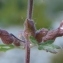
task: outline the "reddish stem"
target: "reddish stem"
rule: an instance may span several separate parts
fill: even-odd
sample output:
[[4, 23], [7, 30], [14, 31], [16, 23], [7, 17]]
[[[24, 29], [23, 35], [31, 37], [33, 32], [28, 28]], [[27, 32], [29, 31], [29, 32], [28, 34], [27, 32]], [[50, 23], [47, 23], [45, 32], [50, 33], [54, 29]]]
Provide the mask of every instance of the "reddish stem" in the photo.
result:
[[28, 5], [27, 14], [27, 18], [30, 19], [32, 18], [32, 14], [33, 6], [33, 0], [28, 0]]
[[25, 43], [26, 47], [26, 56], [25, 63], [30, 63], [30, 47], [29, 40], [26, 40], [26, 45]]
[[[26, 31], [25, 31], [24, 35], [25, 34], [25, 40], [26, 38], [25, 43], [26, 41], [25, 45], [26, 51], [26, 56], [25, 63], [30, 63], [30, 44], [28, 34], [25, 33], [29, 33]], [[27, 19], [30, 19], [31, 21], [32, 16], [33, 4], [33, 0], [28, 0], [28, 6], [27, 15]], [[26, 29], [25, 28], [25, 30], [26, 30]]]

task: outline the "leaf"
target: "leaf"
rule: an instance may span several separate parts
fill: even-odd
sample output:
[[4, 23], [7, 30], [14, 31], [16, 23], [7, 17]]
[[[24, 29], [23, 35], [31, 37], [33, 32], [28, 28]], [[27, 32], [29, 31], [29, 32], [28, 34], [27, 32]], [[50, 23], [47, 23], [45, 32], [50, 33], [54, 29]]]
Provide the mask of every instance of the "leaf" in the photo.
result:
[[57, 51], [53, 49], [60, 49], [60, 47], [51, 43], [55, 42], [53, 41], [55, 40], [49, 40], [45, 42], [39, 43], [39, 45], [38, 43], [34, 37], [32, 36], [30, 36], [30, 39], [33, 44], [37, 44], [38, 44], [38, 48], [40, 50], [44, 50], [51, 53], [57, 53]]
[[52, 53], [56, 53], [58, 52], [54, 49], [60, 49], [60, 47], [56, 45], [52, 44], [48, 44], [44, 45], [38, 45], [38, 49], [41, 50], [46, 50], [44, 51]]
[[55, 41], [53, 40], [48, 40], [45, 42], [39, 43], [43, 45], [51, 44]]
[[39, 45], [38, 48], [40, 50], [45, 50], [47, 52], [53, 53], [57, 53], [57, 51], [52, 48], [54, 47], [47, 46], [43, 46]]
[[51, 44], [55, 41], [53, 40], [49, 40], [44, 43], [48, 44], [46, 43]]
[[61, 49], [61, 47], [57, 45], [51, 44], [51, 46], [55, 49]]
[[38, 44], [37, 40], [32, 36], [30, 36], [30, 39], [32, 43], [36, 45], [37, 44]]
[[56, 53], [57, 53], [57, 51], [53, 49], [49, 48], [47, 49], [43, 49], [47, 51], [45, 52]]
[[0, 51], [6, 51], [13, 48], [15, 47], [12, 45], [8, 45], [0, 44]]
[[60, 47], [56, 45], [51, 44], [55, 41], [53, 40], [48, 40], [48, 41], [38, 44], [38, 49], [40, 50], [44, 50], [48, 47], [50, 47], [52, 49], [60, 49]]
[[41, 50], [42, 50], [47, 46], [51, 45], [54, 41], [55, 40], [48, 40], [48, 41], [38, 44], [38, 49]]
[[38, 49], [41, 50], [45, 49], [44, 48], [44, 46], [40, 45], [38, 45]]

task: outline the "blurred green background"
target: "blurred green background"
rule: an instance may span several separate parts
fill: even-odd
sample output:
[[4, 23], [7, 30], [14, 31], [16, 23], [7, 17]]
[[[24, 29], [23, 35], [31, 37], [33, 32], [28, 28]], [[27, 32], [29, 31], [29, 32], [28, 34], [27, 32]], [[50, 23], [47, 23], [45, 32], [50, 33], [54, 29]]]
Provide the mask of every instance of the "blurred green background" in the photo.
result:
[[[0, 26], [7, 27], [7, 26], [18, 25], [20, 26], [23, 25], [24, 22], [26, 18], [27, 10], [28, 0], [0, 0]], [[43, 27], [50, 28], [51, 24], [52, 24], [53, 20], [57, 15], [60, 11], [63, 11], [63, 0], [34, 0], [34, 4], [33, 17], [34, 22], [35, 21], [37, 28], [38, 29]]]
[[[18, 25], [20, 26], [21, 24], [22, 26], [26, 18], [27, 11], [27, 7], [28, 3], [27, 5], [28, 1], [26, 0], [0, 0], [0, 26], [7, 27], [7, 26]], [[46, 4], [42, 2], [40, 5], [40, 0], [34, 0], [34, 4], [33, 17], [34, 22], [35, 21], [37, 28], [41, 28], [44, 27], [48, 28], [51, 24], [51, 20], [48, 18], [47, 17], [45, 13], [46, 5]], [[39, 1], [39, 2], [38, 3], [38, 1]]]

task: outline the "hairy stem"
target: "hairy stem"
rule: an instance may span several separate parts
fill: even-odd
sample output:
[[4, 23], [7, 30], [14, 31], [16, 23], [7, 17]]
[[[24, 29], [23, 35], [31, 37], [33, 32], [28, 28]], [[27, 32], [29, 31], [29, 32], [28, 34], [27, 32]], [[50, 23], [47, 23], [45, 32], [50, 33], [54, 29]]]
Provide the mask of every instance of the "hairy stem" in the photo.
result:
[[32, 14], [33, 6], [33, 0], [28, 0], [28, 5], [27, 14], [27, 18], [30, 19], [32, 18]]
[[[25, 27], [25, 32], [24, 30], [25, 34], [24, 32], [25, 36], [26, 41], [25, 39], [26, 42], [25, 43], [26, 52], [26, 56], [25, 63], [30, 63], [30, 44], [29, 40], [28, 33], [26, 26]], [[32, 19], [32, 15], [33, 5], [33, 0], [28, 0], [28, 4], [27, 15], [27, 19], [31, 19], [30, 20]]]
[[25, 63], [30, 63], [30, 46], [29, 41], [30, 40], [26, 39], [26, 45], [25, 43], [26, 47], [25, 45], [26, 49], [26, 56]]
[[[25, 28], [25, 34], [24, 32], [25, 36], [26, 41], [25, 39], [26, 42], [25, 43], [26, 55], [25, 63], [30, 63], [30, 45], [28, 33], [27, 28]], [[27, 19], [31, 19], [30, 20], [32, 19], [32, 15], [33, 5], [33, 0], [28, 0], [28, 4], [27, 15]], [[26, 33], [27, 33], [27, 34], [26, 35]]]

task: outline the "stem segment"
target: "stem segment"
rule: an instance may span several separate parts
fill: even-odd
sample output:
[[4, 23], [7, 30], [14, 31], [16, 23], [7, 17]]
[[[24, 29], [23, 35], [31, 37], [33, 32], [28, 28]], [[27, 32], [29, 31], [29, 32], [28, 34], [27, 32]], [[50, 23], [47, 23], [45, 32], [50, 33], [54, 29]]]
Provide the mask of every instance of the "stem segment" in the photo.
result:
[[28, 39], [26, 39], [26, 45], [25, 43], [26, 47], [26, 56], [25, 63], [30, 63], [30, 44]]
[[33, 0], [28, 0], [28, 7], [27, 14], [27, 18], [30, 19], [32, 18], [32, 14], [33, 6]]
[[[26, 59], [25, 59], [25, 63], [30, 63], [30, 41], [29, 40], [28, 32], [27, 31], [25, 31], [24, 35], [25, 34], [25, 49], [26, 49]], [[33, 0], [28, 0], [28, 10], [27, 10], [27, 19], [30, 19], [31, 20], [32, 19], [32, 10], [33, 10]], [[26, 30], [26, 29], [25, 30]]]

